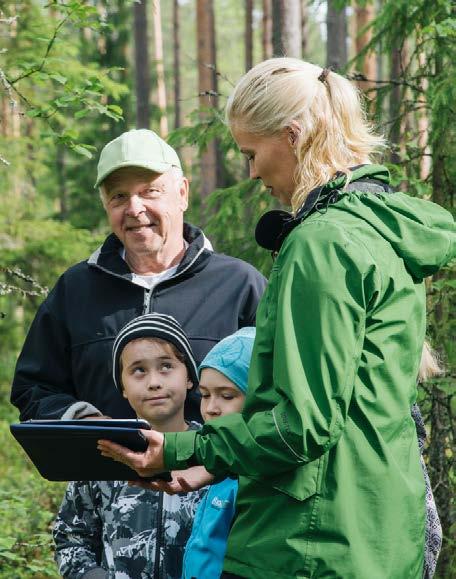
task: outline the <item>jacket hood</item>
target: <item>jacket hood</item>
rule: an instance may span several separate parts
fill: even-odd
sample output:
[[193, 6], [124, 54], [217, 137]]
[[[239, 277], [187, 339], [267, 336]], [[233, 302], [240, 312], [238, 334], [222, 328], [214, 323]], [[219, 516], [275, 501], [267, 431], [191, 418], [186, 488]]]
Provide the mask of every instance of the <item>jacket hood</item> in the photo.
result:
[[315, 212], [324, 213], [330, 208], [353, 214], [367, 222], [384, 238], [392, 245], [396, 253], [403, 259], [408, 270], [416, 279], [422, 279], [434, 273], [449, 262], [456, 255], [456, 232], [453, 216], [442, 207], [432, 202], [407, 195], [401, 192], [393, 192], [389, 186], [390, 178], [388, 169], [380, 165], [367, 164], [350, 169], [350, 174], [340, 174], [329, 183], [310, 192], [304, 204], [295, 215], [279, 210], [271, 211], [262, 216], [257, 225], [255, 235], [259, 245], [277, 252], [286, 236], [298, 225]]
[[385, 167], [377, 165], [366, 165], [353, 171], [349, 184], [345, 186], [346, 177], [342, 176], [331, 183], [331, 189], [343, 187], [334, 206], [339, 210], [353, 214], [366, 221], [385, 239], [391, 244], [395, 251], [403, 260], [409, 272], [417, 279], [422, 279], [434, 273], [456, 256], [456, 230], [454, 220], [450, 213], [437, 204], [399, 192], [388, 192], [379, 187], [377, 193], [365, 192], [365, 185], [359, 181], [366, 179], [371, 179], [384, 183], [389, 183], [389, 174]]

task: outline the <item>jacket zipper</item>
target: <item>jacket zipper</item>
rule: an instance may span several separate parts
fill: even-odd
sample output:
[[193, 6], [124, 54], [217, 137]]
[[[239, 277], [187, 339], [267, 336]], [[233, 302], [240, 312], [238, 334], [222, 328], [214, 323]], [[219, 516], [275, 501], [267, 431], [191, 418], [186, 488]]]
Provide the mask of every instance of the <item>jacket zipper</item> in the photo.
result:
[[144, 289], [144, 297], [143, 304], [142, 315], [149, 313], [150, 309], [150, 305], [152, 292], [151, 289]]
[[155, 555], [154, 570], [153, 579], [160, 579], [161, 574], [160, 569], [161, 550], [162, 540], [163, 526], [162, 522], [163, 514], [163, 492], [159, 491], [158, 504], [158, 510], [157, 523], [156, 534]]

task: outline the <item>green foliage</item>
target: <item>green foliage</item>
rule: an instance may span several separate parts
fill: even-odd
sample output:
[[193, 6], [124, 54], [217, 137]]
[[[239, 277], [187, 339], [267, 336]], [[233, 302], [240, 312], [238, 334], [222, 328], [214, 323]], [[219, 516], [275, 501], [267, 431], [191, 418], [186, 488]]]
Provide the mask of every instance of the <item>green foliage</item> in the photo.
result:
[[97, 8], [86, 2], [73, 1], [68, 3], [55, 2], [50, 6], [52, 10], [48, 16], [32, 2], [27, 2], [22, 6], [20, 23], [17, 34], [11, 37], [7, 50], [4, 74], [5, 84], [11, 99], [16, 101], [16, 107], [21, 107], [28, 118], [42, 120], [55, 138], [75, 153], [91, 158], [93, 147], [81, 141], [77, 120], [83, 117], [104, 115], [115, 120], [122, 119], [122, 110], [118, 105], [105, 103], [106, 95], [117, 99], [128, 89], [110, 79], [111, 69], [102, 69], [95, 63], [81, 63], [78, 59], [80, 40], [75, 31], [84, 27], [98, 32], [107, 26], [100, 20]]
[[32, 576], [38, 579], [52, 577], [59, 578], [53, 558], [52, 540], [50, 530], [63, 494], [65, 485], [61, 483], [51, 483], [42, 479], [9, 432], [9, 423], [0, 418], [0, 518], [2, 525], [0, 536], [0, 579], [27, 579]]
[[[380, 85], [377, 96], [377, 116], [386, 129], [402, 126], [401, 142], [396, 152], [400, 157], [399, 165], [391, 166], [394, 184], [419, 197], [430, 198], [454, 212], [456, 169], [453, 160], [456, 150], [455, 110], [456, 84], [456, 18], [453, 1], [449, 0], [426, 1], [386, 0], [373, 24], [373, 38], [366, 51], [378, 46], [380, 39], [383, 52], [389, 60], [393, 51], [406, 48], [402, 54], [402, 68], [400, 77]], [[454, 264], [436, 275], [428, 286], [428, 334], [432, 343], [441, 356], [445, 369], [445, 374], [424, 386], [420, 392], [420, 402], [430, 433], [431, 439], [427, 454], [428, 467], [444, 531], [444, 542], [437, 569], [436, 577], [456, 576], [454, 532], [456, 521], [456, 511], [453, 497], [456, 479], [454, 468], [455, 434], [452, 424], [456, 410], [456, 353], [454, 343], [455, 327], [454, 314], [456, 302]], [[400, 94], [388, 116], [383, 111], [392, 90], [398, 88]], [[420, 121], [424, 116], [429, 123], [429, 131], [427, 143], [420, 138]], [[432, 161], [428, 178], [422, 179], [424, 162], [430, 157]]]
[[254, 265], [268, 278], [272, 265], [271, 253], [257, 245], [254, 235], [254, 228], [260, 216], [275, 206], [274, 202], [268, 198], [263, 186], [257, 181], [246, 180], [227, 188], [214, 191], [209, 197], [207, 208], [210, 216], [205, 229], [218, 251], [237, 257]]
[[[13, 367], [26, 330], [46, 292], [66, 268], [91, 254], [105, 236], [104, 212], [94, 187], [97, 153], [106, 142], [134, 125], [134, 69], [132, 59], [132, 0], [58, 0], [47, 4], [33, 0], [2, 4], [4, 21], [0, 21], [4, 49], [0, 55], [0, 87], [4, 98], [0, 139], [0, 243], [2, 258], [0, 264], [0, 474], [0, 578], [57, 577], [49, 531], [65, 486], [42, 480], [9, 433], [8, 424], [17, 420], [17, 412], [8, 402]], [[387, 66], [376, 92], [376, 119], [386, 132], [397, 121], [407, 128], [400, 149], [400, 164], [389, 165], [394, 185], [422, 198], [432, 198], [453, 211], [456, 179], [456, 132], [454, 120], [456, 89], [456, 22], [452, 0], [385, 0], [373, 25], [374, 37], [368, 49], [380, 45], [386, 59], [407, 40], [409, 57], [401, 76], [389, 83]], [[258, 247], [252, 235], [259, 216], [277, 205], [259, 183], [247, 180], [246, 164], [223, 121], [225, 99], [244, 70], [243, 25], [243, 3], [224, 0], [215, 2], [218, 54], [219, 108], [198, 109], [195, 9], [192, 0], [180, 0], [182, 103], [185, 125], [169, 135], [169, 142], [181, 151], [193, 184], [188, 220], [204, 227], [216, 250], [250, 261], [268, 277], [272, 262], [269, 252]], [[454, 327], [455, 289], [454, 266], [437, 275], [428, 286], [429, 337], [441, 354], [447, 372], [420, 388], [419, 399], [431, 436], [426, 457], [446, 521], [445, 569], [437, 572], [436, 578], [456, 576], [453, 540], [456, 522], [454, 503], [447, 497], [454, 495], [454, 431], [450, 424], [456, 412]], [[216, 137], [223, 166], [224, 189], [215, 190], [203, 204], [198, 194], [200, 182], [199, 157], [212, 139]], [[324, 42], [316, 16], [322, 4], [309, 1], [310, 31], [307, 59], [324, 64]], [[174, 83], [171, 40], [172, 2], [162, 2], [166, 81], [169, 95]], [[418, 115], [425, 110], [431, 123], [428, 149], [420, 142], [416, 128]], [[261, 60], [261, 12], [254, 10], [254, 62]], [[388, 110], [388, 97], [398, 82], [401, 89], [394, 120]], [[421, 161], [431, 154], [434, 166], [428, 178], [421, 179]], [[153, 107], [151, 127], [158, 130], [157, 107]], [[346, 0], [337, 0], [337, 7], [350, 5]], [[5, 22], [17, 14], [17, 23]]]

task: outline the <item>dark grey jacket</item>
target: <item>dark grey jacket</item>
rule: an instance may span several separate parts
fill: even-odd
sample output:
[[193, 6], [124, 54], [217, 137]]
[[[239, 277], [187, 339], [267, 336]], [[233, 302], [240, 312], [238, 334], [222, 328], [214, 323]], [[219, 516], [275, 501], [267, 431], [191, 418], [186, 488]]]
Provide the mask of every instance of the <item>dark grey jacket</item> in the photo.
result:
[[[111, 374], [111, 352], [113, 340], [121, 328], [131, 319], [144, 313], [154, 311], [175, 316], [188, 336], [198, 362], [221, 339], [242, 327], [254, 324], [257, 305], [265, 287], [266, 280], [254, 267], [238, 259], [213, 252], [202, 231], [186, 223], [183, 235], [190, 245], [173, 277], [160, 283], [151, 291], [134, 283], [132, 274], [120, 253], [122, 246], [118, 238], [111, 234], [104, 243], [89, 259], [70, 268], [61, 277], [39, 309], [32, 324], [17, 363], [11, 397], [11, 402], [20, 409], [20, 420], [82, 417], [97, 410], [114, 418], [127, 418], [135, 416], [128, 403], [115, 388]], [[190, 398], [186, 410], [186, 418], [199, 419], [199, 400]]]

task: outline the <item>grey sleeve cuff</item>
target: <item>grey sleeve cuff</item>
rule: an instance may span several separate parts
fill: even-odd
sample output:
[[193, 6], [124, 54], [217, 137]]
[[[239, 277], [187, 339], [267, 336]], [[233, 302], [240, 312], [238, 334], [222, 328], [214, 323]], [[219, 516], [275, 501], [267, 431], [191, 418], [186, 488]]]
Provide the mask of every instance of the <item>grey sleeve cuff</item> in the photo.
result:
[[65, 412], [60, 419], [65, 420], [79, 419], [91, 415], [97, 415], [102, 416], [102, 414], [96, 407], [89, 403], [84, 401], [80, 401], [71, 405]]
[[81, 579], [108, 579], [108, 572], [104, 569], [100, 567], [91, 568], [88, 572], [83, 575]]

